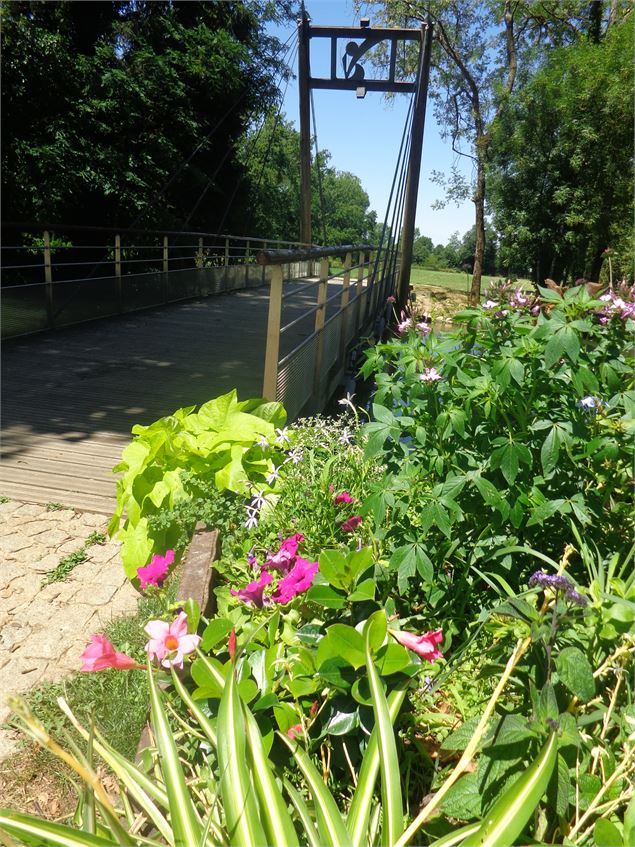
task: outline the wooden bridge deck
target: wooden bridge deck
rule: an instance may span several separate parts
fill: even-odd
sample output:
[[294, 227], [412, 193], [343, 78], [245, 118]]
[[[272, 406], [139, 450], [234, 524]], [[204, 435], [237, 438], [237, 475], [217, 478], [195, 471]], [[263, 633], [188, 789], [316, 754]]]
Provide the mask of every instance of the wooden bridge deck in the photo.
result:
[[[57, 503], [89, 511], [112, 513], [115, 501], [115, 479], [111, 472], [130, 436], [130, 428], [136, 423], [146, 424], [183, 406], [201, 403], [236, 387], [240, 399], [261, 396], [269, 288], [261, 287], [114, 318], [5, 343], [2, 358], [2, 441], [0, 451], [0, 495], [35, 503]], [[293, 298], [288, 313], [293, 319], [315, 302], [315, 286]], [[284, 336], [284, 349], [291, 349], [303, 336], [311, 319], [305, 319]]]

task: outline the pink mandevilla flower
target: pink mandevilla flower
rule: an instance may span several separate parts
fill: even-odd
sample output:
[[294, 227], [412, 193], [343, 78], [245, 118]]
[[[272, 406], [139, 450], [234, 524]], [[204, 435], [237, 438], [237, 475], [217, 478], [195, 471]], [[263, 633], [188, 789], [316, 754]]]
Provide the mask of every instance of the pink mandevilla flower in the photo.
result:
[[243, 589], [237, 590], [231, 589], [232, 596], [237, 596], [246, 603], [250, 604], [258, 608], [262, 608], [265, 604], [264, 591], [265, 587], [271, 583], [273, 578], [269, 571], [263, 570], [259, 579], [250, 583]]
[[302, 736], [303, 731], [302, 724], [298, 723], [288, 728], [286, 735], [293, 740]]
[[346, 533], [351, 533], [355, 531], [361, 524], [363, 519], [360, 515], [354, 515], [345, 520], [341, 525], [341, 530]]
[[442, 658], [443, 654], [437, 649], [437, 645], [443, 641], [443, 635], [441, 629], [433, 631], [430, 631], [420, 635], [403, 631], [398, 631], [390, 630], [391, 633], [398, 642], [428, 661], [431, 662], [438, 658]]
[[334, 501], [336, 505], [345, 504], [352, 504], [356, 500], [350, 495], [348, 491], [344, 490], [335, 496]]
[[297, 533], [283, 541], [278, 552], [267, 559], [264, 566], [266, 568], [271, 568], [286, 573], [292, 568], [297, 554], [299, 544], [305, 539], [302, 533]]
[[150, 637], [149, 642], [144, 646], [150, 659], [154, 657], [166, 668], [172, 666], [182, 668], [184, 656], [194, 651], [201, 639], [199, 635], [187, 633], [187, 616], [185, 612], [180, 612], [176, 619], [170, 625], [166, 622], [157, 620], [148, 622], [144, 629]]
[[154, 555], [147, 566], [138, 568], [137, 573], [140, 583], [140, 588], [144, 590], [151, 585], [159, 587], [161, 586], [167, 575], [170, 566], [174, 561], [174, 550], [167, 550], [164, 556]]
[[131, 657], [115, 650], [111, 642], [104, 635], [94, 634], [91, 638], [91, 642], [80, 657], [83, 663], [80, 671], [89, 672], [112, 668], [123, 670], [144, 668], [145, 666], [138, 663]]
[[441, 379], [441, 375], [436, 368], [433, 367], [429, 368], [425, 368], [423, 372], [420, 377], [421, 381], [428, 382], [434, 382]]
[[300, 557], [298, 557], [293, 568], [279, 583], [276, 589], [272, 595], [272, 600], [283, 605], [288, 603], [299, 594], [305, 591], [312, 585], [314, 577], [318, 570], [318, 562], [312, 563]]

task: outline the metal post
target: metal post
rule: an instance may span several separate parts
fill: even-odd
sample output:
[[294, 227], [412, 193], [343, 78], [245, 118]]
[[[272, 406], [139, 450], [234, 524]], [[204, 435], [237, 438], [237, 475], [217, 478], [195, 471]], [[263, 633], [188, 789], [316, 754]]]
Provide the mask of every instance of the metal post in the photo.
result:
[[121, 254], [121, 239], [119, 234], [115, 234], [114, 256], [115, 266], [116, 290], [117, 298], [118, 312], [123, 313], [123, 298], [122, 277]]
[[283, 283], [283, 273], [281, 265], [273, 265], [270, 289], [264, 373], [263, 390], [263, 396], [266, 400], [273, 401], [277, 400], [277, 383], [279, 352]]
[[310, 20], [302, 2], [301, 16], [298, 22], [298, 62], [300, 141], [301, 198], [300, 241], [306, 245], [310, 245], [312, 241], [311, 202], [311, 151], [310, 128], [310, 94], [309, 81], [310, 77], [309, 26]]
[[50, 235], [49, 231], [44, 231], [43, 235], [44, 245], [44, 265], [45, 287], [46, 303], [48, 324], [50, 328], [54, 328], [55, 324], [54, 317], [53, 294], [51, 254], [50, 241]]
[[[266, 282], [266, 267], [264, 264], [262, 267], [262, 273], [261, 282], [263, 286]], [[265, 240], [263, 243], [263, 251], [267, 251], [267, 243]]]
[[318, 286], [317, 308], [315, 319], [316, 347], [315, 366], [313, 386], [313, 404], [316, 409], [321, 408], [321, 396], [322, 366], [324, 347], [324, 327], [328, 286], [329, 264], [328, 258], [326, 256], [320, 260], [320, 274]]
[[245, 254], [245, 287], [247, 288], [249, 285], [249, 269], [250, 247], [250, 243], [248, 239], [246, 243]]
[[163, 241], [163, 290], [164, 302], [168, 303], [169, 299], [168, 292], [168, 272], [169, 268], [168, 253], [169, 248], [168, 245], [168, 236], [164, 234]]
[[345, 255], [343, 281], [340, 304], [341, 315], [340, 324], [340, 362], [344, 361], [348, 339], [348, 329], [349, 323], [348, 312], [352, 258], [352, 254], [350, 252]]
[[225, 238], [224, 263], [224, 287], [226, 291], [228, 289], [229, 273], [230, 238]]
[[421, 47], [411, 135], [410, 153], [406, 186], [402, 236], [402, 258], [398, 286], [398, 298], [399, 308], [403, 309], [407, 305], [412, 257], [417, 199], [421, 163], [430, 63], [432, 36], [432, 24], [429, 18], [427, 24], [421, 27]]
[[203, 238], [199, 236], [198, 243], [198, 249], [195, 260], [196, 268], [202, 269], [203, 265]]

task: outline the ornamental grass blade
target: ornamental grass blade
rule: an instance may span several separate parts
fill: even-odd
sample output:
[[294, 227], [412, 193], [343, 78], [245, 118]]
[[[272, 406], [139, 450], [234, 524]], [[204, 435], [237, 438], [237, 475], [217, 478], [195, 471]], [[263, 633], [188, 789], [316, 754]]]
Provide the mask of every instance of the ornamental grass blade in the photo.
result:
[[447, 834], [441, 838], [433, 842], [429, 847], [453, 847], [462, 843], [467, 838], [477, 832], [481, 825], [481, 821], [479, 821], [466, 825]]
[[258, 797], [262, 811], [262, 821], [267, 838], [267, 843], [279, 847], [291, 847], [298, 844], [298, 840], [292, 819], [283, 796], [273, 775], [268, 758], [265, 752], [259, 728], [255, 719], [249, 710], [245, 707], [247, 738], [253, 776]]
[[233, 667], [227, 677], [220, 702], [217, 727], [218, 731], [218, 758], [220, 770], [220, 788], [230, 844], [234, 847], [259, 847], [268, 843], [260, 818], [256, 795], [246, 760], [246, 727]]
[[[372, 807], [375, 785], [380, 766], [380, 759], [378, 741], [378, 729], [376, 725], [371, 734], [361, 765], [357, 784], [347, 818], [346, 825], [354, 847], [364, 847], [367, 843], [368, 828]], [[387, 699], [391, 725], [393, 724], [406, 696], [405, 690], [392, 690]]]
[[[173, 844], [173, 836], [172, 829], [167, 820], [156, 804], [165, 809], [169, 808], [168, 797], [164, 790], [154, 782], [149, 777], [112, 747], [95, 728], [93, 744], [95, 752], [105, 761], [122, 783], [130, 795], [156, 827], [169, 844]], [[67, 716], [78, 733], [87, 740], [89, 736], [87, 731], [78, 721], [63, 698], [58, 698], [58, 704], [63, 713]]]
[[187, 707], [214, 748], [217, 748], [217, 733], [210, 719], [202, 710], [198, 704], [191, 696], [172, 667], [172, 681], [177, 692]]
[[91, 833], [83, 832], [65, 825], [42, 820], [32, 816], [0, 808], [0, 830], [12, 837], [20, 839], [20, 843], [37, 847], [112, 847], [113, 843], [112, 839], [106, 839]]
[[379, 674], [373, 663], [370, 644], [371, 626], [366, 626], [366, 662], [377, 735], [381, 776], [381, 788], [383, 817], [382, 824], [382, 847], [390, 847], [398, 840], [403, 830], [403, 807], [398, 756], [394, 732], [388, 705]]
[[170, 811], [170, 819], [174, 835], [174, 847], [198, 847], [202, 831], [202, 826], [197, 816], [192, 799], [187, 787], [185, 777], [171, 730], [152, 671], [148, 668], [150, 699], [152, 719]]
[[292, 753], [298, 765], [304, 776], [313, 797], [316, 818], [322, 847], [353, 847], [341, 814], [332, 795], [325, 785], [320, 774], [305, 750], [282, 733], [278, 733], [279, 738], [285, 743]]
[[290, 782], [288, 779], [284, 779], [284, 787], [288, 794], [295, 809], [302, 826], [302, 830], [307, 839], [308, 847], [322, 847], [321, 843], [315, 822], [304, 799], [301, 795]]

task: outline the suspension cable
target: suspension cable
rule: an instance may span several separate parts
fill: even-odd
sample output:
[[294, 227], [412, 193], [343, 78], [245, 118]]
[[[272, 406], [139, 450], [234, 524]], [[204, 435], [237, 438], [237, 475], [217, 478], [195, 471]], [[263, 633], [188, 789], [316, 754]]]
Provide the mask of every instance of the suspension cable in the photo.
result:
[[322, 229], [323, 245], [327, 246], [325, 207], [322, 178], [319, 159], [319, 151], [315, 109], [313, 93], [313, 89], [310, 89], [310, 102], [313, 128], [313, 132], [315, 143], [315, 162], [317, 173], [318, 188], [319, 192], [320, 210]]

